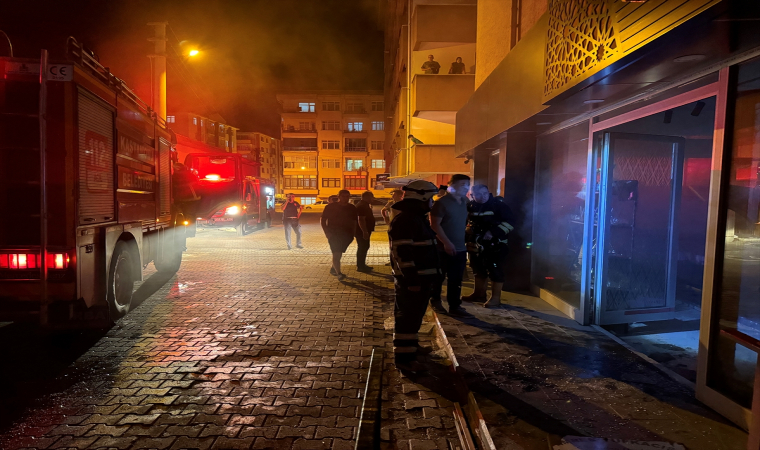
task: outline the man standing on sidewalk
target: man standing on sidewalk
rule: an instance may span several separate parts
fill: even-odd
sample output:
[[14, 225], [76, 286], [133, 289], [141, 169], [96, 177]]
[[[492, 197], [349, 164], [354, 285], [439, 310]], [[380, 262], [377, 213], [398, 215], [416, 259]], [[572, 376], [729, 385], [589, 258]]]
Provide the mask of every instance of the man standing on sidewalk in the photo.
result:
[[283, 222], [288, 250], [292, 250], [291, 239], [291, 229], [295, 231], [297, 242], [297, 248], [303, 248], [301, 238], [301, 229], [299, 221], [303, 208], [299, 203], [295, 201], [295, 195], [290, 192], [287, 196], [287, 202], [283, 204], [282, 208], [283, 216]]
[[513, 231], [511, 211], [507, 205], [494, 199], [490, 194], [487, 186], [479, 184], [472, 187], [473, 202], [469, 204], [469, 219], [467, 227], [467, 243], [470, 259], [470, 264], [475, 277], [475, 289], [472, 294], [464, 298], [465, 301], [485, 301], [487, 282], [489, 278], [492, 284], [491, 295], [484, 305], [487, 308], [500, 306], [500, 300], [504, 279], [506, 257], [508, 252], [507, 241], [508, 232]]
[[361, 194], [361, 200], [356, 203], [356, 207], [358, 216], [358, 227], [356, 230], [357, 254], [356, 252], [357, 264], [357, 271], [367, 273], [371, 272], [374, 269], [366, 264], [366, 259], [368, 251], [370, 247], [370, 237], [375, 228], [375, 218], [371, 206], [374, 199], [374, 195], [371, 191], [366, 191]]
[[338, 194], [338, 202], [328, 204], [325, 208], [320, 222], [324, 232], [328, 240], [332, 254], [332, 266], [330, 270], [331, 274], [337, 276], [341, 281], [347, 277], [341, 272], [341, 261], [342, 255], [346, 250], [353, 240], [356, 232], [358, 216], [356, 207], [349, 203], [350, 193], [348, 190], [340, 190]]
[[386, 224], [389, 224], [398, 212], [399, 211], [392, 208], [393, 204], [401, 201], [403, 197], [403, 191], [399, 189], [396, 189], [391, 192], [391, 198], [386, 205], [382, 208], [381, 213]]
[[[464, 317], [471, 315], [461, 305], [461, 290], [463, 273], [465, 269], [467, 260], [467, 249], [465, 243], [465, 231], [468, 217], [466, 196], [470, 186], [470, 177], [463, 174], [454, 174], [450, 180], [447, 194], [439, 198], [433, 205], [430, 215], [431, 225], [437, 236], [439, 253], [442, 271], [447, 278], [447, 302], [449, 307], [448, 314], [455, 316]], [[442, 304], [441, 296], [443, 280], [432, 289], [430, 301], [431, 305], [436, 312], [447, 313]]]
[[426, 369], [416, 360], [420, 353], [429, 353], [430, 348], [420, 348], [418, 334], [428, 303], [432, 287], [437, 283], [441, 275], [437, 253], [435, 235], [426, 217], [432, 205], [432, 197], [437, 191], [435, 184], [422, 180], [416, 180], [404, 187], [405, 198], [392, 206], [400, 212], [392, 221], [388, 232], [391, 251], [391, 262], [393, 275], [395, 279], [395, 302], [394, 307], [395, 327], [393, 340], [395, 361], [398, 368], [403, 371], [420, 372]]

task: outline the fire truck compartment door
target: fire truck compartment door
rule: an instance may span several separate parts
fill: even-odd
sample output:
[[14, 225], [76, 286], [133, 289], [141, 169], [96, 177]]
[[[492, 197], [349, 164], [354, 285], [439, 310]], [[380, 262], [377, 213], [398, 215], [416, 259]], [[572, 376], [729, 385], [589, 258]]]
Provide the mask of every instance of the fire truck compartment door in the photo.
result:
[[82, 299], [88, 307], [99, 304], [103, 304], [106, 299], [105, 294], [106, 278], [107, 274], [104, 269], [105, 265], [105, 252], [102, 228], [89, 228], [78, 230], [77, 237], [77, 257], [78, 297]]
[[78, 159], [79, 185], [78, 224], [85, 225], [108, 222], [115, 220], [114, 191], [114, 110], [104, 102], [84, 89], [80, 89], [78, 95]]

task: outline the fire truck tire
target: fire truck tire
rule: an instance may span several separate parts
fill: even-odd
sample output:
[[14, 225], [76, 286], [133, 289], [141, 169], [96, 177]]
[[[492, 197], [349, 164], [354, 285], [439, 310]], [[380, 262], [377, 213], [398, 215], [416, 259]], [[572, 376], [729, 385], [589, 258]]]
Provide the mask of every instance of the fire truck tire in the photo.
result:
[[137, 278], [136, 267], [138, 267], [137, 258], [129, 243], [121, 241], [116, 244], [110, 265], [107, 289], [107, 298], [109, 306], [110, 317], [114, 321], [124, 316], [130, 309], [134, 285]]

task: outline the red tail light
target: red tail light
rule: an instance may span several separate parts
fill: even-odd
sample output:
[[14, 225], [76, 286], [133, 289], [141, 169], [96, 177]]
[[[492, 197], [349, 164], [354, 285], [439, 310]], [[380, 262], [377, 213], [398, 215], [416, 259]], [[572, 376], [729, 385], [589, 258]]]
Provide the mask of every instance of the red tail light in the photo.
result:
[[47, 255], [47, 265], [48, 269], [55, 269], [59, 270], [66, 269], [70, 261], [69, 255], [64, 253], [53, 253]]
[[[39, 254], [19, 253], [14, 253], [10, 254], [0, 254], [0, 269], [40, 269], [39, 263], [40, 259]], [[47, 265], [48, 269], [61, 270], [67, 269], [70, 261], [70, 256], [66, 253], [49, 253], [47, 256]]]

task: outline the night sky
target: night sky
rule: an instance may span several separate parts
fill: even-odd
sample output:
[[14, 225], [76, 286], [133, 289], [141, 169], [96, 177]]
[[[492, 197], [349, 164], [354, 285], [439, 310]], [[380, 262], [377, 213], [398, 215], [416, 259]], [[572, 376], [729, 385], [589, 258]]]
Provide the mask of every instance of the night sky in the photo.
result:
[[[152, 43], [147, 41], [153, 30], [145, 24], [152, 21], [168, 21], [168, 111], [194, 111], [203, 114], [219, 113], [232, 125], [246, 131], [259, 131], [279, 137], [279, 120], [275, 93], [311, 89], [383, 89], [383, 37], [379, 9], [381, 0], [263, 0], [213, 1], [179, 0], [161, 1], [129, 0], [0, 1], [0, 28], [10, 36], [16, 57], [39, 58], [40, 48], [48, 48], [52, 59], [63, 58], [67, 36], [72, 36], [96, 53], [101, 63], [127, 82], [145, 101], [150, 102], [150, 63], [146, 55], [152, 52]], [[189, 59], [181, 55], [191, 47], [201, 48], [201, 57]], [[0, 35], [0, 55], [7, 55], [7, 45]]]

